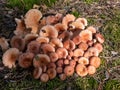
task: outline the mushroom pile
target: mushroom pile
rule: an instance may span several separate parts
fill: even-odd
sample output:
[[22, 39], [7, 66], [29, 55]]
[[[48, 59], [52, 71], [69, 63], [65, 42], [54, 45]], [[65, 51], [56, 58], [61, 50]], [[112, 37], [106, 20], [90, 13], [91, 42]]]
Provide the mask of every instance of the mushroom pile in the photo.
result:
[[25, 15], [24, 17], [21, 17], [21, 19], [15, 18], [15, 20], [17, 24], [16, 29], [14, 32], [15, 35], [11, 38], [9, 47], [4, 53], [2, 58], [4, 66], [11, 68], [16, 67], [16, 65], [21, 66], [19, 67], [27, 69], [29, 68], [33, 68], [32, 74], [35, 79], [40, 79], [40, 81], [45, 82], [49, 80], [53, 79], [57, 76], [58, 77], [62, 80], [64, 80], [68, 77], [73, 75], [75, 73], [82, 77], [87, 75], [91, 75], [95, 73], [97, 68], [100, 66], [101, 61], [99, 57], [97, 56], [102, 52], [103, 48], [102, 45], [104, 41], [103, 37], [98, 30], [97, 30], [92, 26], [87, 26], [88, 24], [86, 19], [84, 18], [76, 18], [74, 15], [70, 14], [66, 14], [65, 16], [59, 13], [58, 13], [54, 15], [42, 16], [42, 13], [37, 9], [30, 9]]

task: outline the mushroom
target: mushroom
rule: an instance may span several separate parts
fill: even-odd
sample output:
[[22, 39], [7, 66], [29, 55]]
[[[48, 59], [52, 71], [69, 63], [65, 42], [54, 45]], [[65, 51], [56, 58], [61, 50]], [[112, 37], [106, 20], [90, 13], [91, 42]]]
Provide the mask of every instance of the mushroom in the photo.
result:
[[90, 65], [91, 66], [88, 66], [87, 70], [88, 68], [88, 74], [91, 75], [95, 73], [96, 72], [96, 68], [95, 67]]
[[95, 36], [98, 41], [98, 42], [103, 43], [105, 41], [103, 36], [101, 35], [103, 34], [97, 33], [96, 32]]
[[68, 54], [68, 51], [64, 48], [58, 48], [56, 51], [56, 52], [58, 56], [58, 58], [66, 58]]
[[47, 73], [42, 73], [40, 77], [40, 80], [43, 82], [47, 82], [49, 79], [49, 77]]
[[65, 66], [64, 71], [65, 75], [68, 76], [72, 76], [74, 72], [74, 68], [71, 66]]
[[49, 68], [47, 71], [47, 73], [50, 79], [51, 79], [55, 78], [57, 74], [55, 69], [53, 68]]
[[73, 37], [73, 39], [72, 39], [76, 46], [77, 45], [81, 42], [81, 37], [79, 35], [75, 35], [77, 36]]
[[84, 18], [78, 18], [77, 17], [76, 22], [80, 22], [85, 26], [87, 26], [87, 20]]
[[47, 67], [48, 66], [45, 65], [41, 66], [42, 70], [42, 72], [46, 72], [47, 71]]
[[26, 53], [22, 53], [19, 57], [18, 62], [19, 66], [23, 68], [29, 68], [32, 64], [33, 59], [34, 55], [33, 53], [27, 52]]
[[55, 47], [55, 46], [58, 47], [63, 47], [63, 45], [62, 41], [59, 41], [61, 40], [57, 38], [53, 38], [52, 40], [51, 38], [50, 44]]
[[41, 50], [42, 49], [44, 53], [48, 53], [55, 52], [55, 49], [52, 45], [48, 44], [44, 44], [41, 46]]
[[68, 59], [65, 59], [64, 62], [65, 65], [68, 65], [70, 63]]
[[49, 54], [51, 62], [56, 62], [58, 60], [58, 56], [56, 52], [52, 52]]
[[63, 59], [59, 59], [56, 64], [57, 64], [57, 66], [61, 67], [65, 64], [64, 63]]
[[45, 37], [41, 37], [41, 36], [37, 38], [36, 41], [37, 41], [41, 44], [42, 43], [48, 43], [49, 42], [49, 38]]
[[2, 57], [2, 61], [5, 67], [6, 66], [9, 68], [16, 67], [15, 63], [18, 58], [18, 57], [20, 53], [18, 49], [16, 48], [8, 48], [10, 49], [6, 50]]
[[7, 41], [4, 37], [0, 37], [0, 45], [3, 51], [7, 50], [9, 46], [8, 42]]
[[48, 55], [44, 54], [38, 54], [34, 57], [33, 62], [33, 66], [35, 67], [39, 67], [42, 66], [40, 67], [48, 65], [50, 63], [50, 59]]
[[92, 40], [92, 32], [88, 30], [85, 30], [81, 31], [79, 35], [80, 35], [82, 42], [83, 42], [87, 43], [85, 42], [90, 41]]
[[92, 33], [96, 33], [96, 29], [92, 26], [90, 26], [86, 29], [88, 30], [92, 32]]
[[93, 46], [94, 42], [93, 40], [89, 41], [87, 43], [88, 46]]
[[43, 26], [40, 31], [39, 34], [40, 36], [53, 38], [57, 38], [58, 34], [58, 32], [54, 26], [50, 25], [45, 25], [47, 26]]
[[98, 50], [94, 47], [90, 47], [87, 51], [89, 54], [89, 56], [98, 56], [99, 54]]
[[23, 39], [19, 36], [13, 36], [10, 42], [12, 48], [17, 48], [21, 51], [23, 51], [25, 47], [25, 40]]
[[59, 77], [62, 81], [66, 79], [67, 76], [63, 73], [59, 75]]
[[84, 51], [88, 49], [88, 44], [87, 43], [81, 42], [78, 47]]
[[31, 9], [26, 13], [25, 17], [24, 21], [25, 21], [26, 28], [31, 28], [31, 30], [32, 28], [31, 33], [37, 33], [39, 25], [39, 22], [42, 16], [42, 14], [39, 10], [35, 9]]
[[99, 53], [102, 52], [103, 48], [102, 44], [98, 43], [95, 43], [94, 46], [98, 51]]
[[46, 24], [55, 24], [56, 23], [56, 19], [54, 15], [49, 15], [51, 16], [47, 16], [46, 19]]
[[33, 73], [33, 77], [36, 79], [40, 78], [40, 76], [42, 73], [42, 68], [40, 67], [38, 67], [34, 69]]
[[76, 65], [76, 61], [74, 60], [70, 60], [70, 66], [75, 67]]
[[48, 69], [52, 68], [56, 69], [56, 64], [52, 62], [50, 62], [47, 66]]
[[80, 57], [78, 61], [79, 64], [88, 65], [89, 63], [89, 62], [88, 58], [84, 57]]
[[57, 67], [56, 70], [57, 73], [59, 74], [63, 72], [63, 68], [61, 67]]
[[28, 44], [27, 48], [27, 52], [32, 52], [30, 53], [38, 54], [39, 52], [40, 44], [36, 41], [32, 41]]
[[71, 50], [75, 49], [75, 43], [71, 40], [65, 40], [67, 41], [63, 42], [63, 47], [69, 50]]
[[65, 30], [69, 29], [68, 28], [68, 24], [73, 21], [75, 20], [75, 16], [71, 14], [67, 14], [64, 18], [63, 16], [62, 23], [64, 26]]
[[85, 66], [82, 64], [78, 64], [76, 67], [76, 73], [80, 76], [82, 77], [87, 75], [88, 73], [86, 66]]
[[95, 56], [94, 56], [90, 58], [90, 65], [95, 66], [93, 67], [98, 68], [100, 65], [101, 61], [99, 57]]
[[83, 56], [84, 52], [82, 49], [77, 48], [77, 50], [76, 48], [73, 52], [73, 56], [77, 57], [82, 56]]
[[62, 23], [58, 23], [54, 25], [54, 26], [58, 32], [63, 31], [65, 30], [64, 25]]

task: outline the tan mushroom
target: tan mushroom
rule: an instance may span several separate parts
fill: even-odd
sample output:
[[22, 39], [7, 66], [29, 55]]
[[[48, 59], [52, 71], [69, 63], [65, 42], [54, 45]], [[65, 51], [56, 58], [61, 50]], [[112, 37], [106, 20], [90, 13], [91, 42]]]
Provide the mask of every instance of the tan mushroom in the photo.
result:
[[47, 73], [42, 73], [40, 77], [40, 80], [43, 82], [47, 82], [49, 79], [49, 77]]
[[78, 47], [83, 50], [84, 50], [84, 51], [88, 49], [88, 44], [86, 43], [81, 42]]
[[68, 54], [68, 51], [64, 48], [58, 48], [56, 51], [56, 52], [58, 56], [58, 58], [66, 58]]
[[67, 75], [66, 77], [66, 74], [63, 73], [59, 75], [60, 80], [62, 80], [62, 81], [66, 79]]
[[48, 69], [52, 68], [56, 69], [56, 64], [52, 62], [50, 62], [47, 66]]
[[42, 43], [48, 43], [49, 42], [49, 38], [45, 37], [41, 37], [41, 36], [37, 38], [36, 41], [37, 41], [41, 44]]
[[82, 77], [87, 75], [88, 73], [86, 66], [85, 66], [82, 64], [78, 64], [76, 67], [76, 73], [80, 76]]
[[63, 72], [63, 67], [57, 67], [56, 70], [57, 73], [59, 74]]
[[65, 64], [64, 63], [63, 59], [59, 59], [56, 64], [57, 64], [57, 66], [61, 67]]
[[33, 74], [34, 79], [36, 79], [40, 78], [40, 76], [42, 73], [42, 68], [40, 67], [38, 67], [34, 69]]
[[5, 37], [0, 37], [0, 46], [3, 51], [7, 50], [9, 47], [9, 45], [7, 39], [3, 38]]
[[72, 38], [74, 39], [72, 39], [75, 44], [76, 45], [80, 44], [81, 40], [82, 41], [80, 36], [78, 35], [74, 37]]
[[80, 57], [78, 61], [79, 64], [88, 65], [89, 63], [89, 62], [88, 58], [82, 57]]
[[54, 25], [54, 26], [58, 32], [63, 31], [65, 30], [64, 25], [62, 23], [58, 23]]
[[70, 61], [67, 59], [65, 59], [64, 62], [65, 65], [69, 65]]
[[50, 59], [48, 55], [44, 54], [38, 54], [34, 57], [33, 62], [33, 66], [35, 67], [39, 67], [42, 66], [40, 67], [48, 65], [50, 63]]
[[47, 26], [43, 26], [40, 31], [39, 34], [41, 36], [45, 37], [56, 38], [58, 36], [58, 32], [54, 26], [50, 25], [45, 25]]
[[55, 69], [53, 68], [49, 68], [47, 71], [47, 73], [50, 79], [54, 79], [55, 78], [57, 74]]
[[88, 66], [87, 70], [88, 68], [88, 74], [91, 75], [95, 73], [96, 72], [96, 68], [95, 67], [90, 65], [91, 66]]
[[20, 67], [25, 68], [30, 68], [28, 67], [32, 66], [32, 63], [34, 55], [33, 53], [26, 52], [28, 53], [23, 53], [19, 56], [18, 63]]
[[102, 52], [103, 48], [102, 44], [98, 43], [95, 43], [94, 46], [98, 51], [99, 53]]
[[16, 60], [17, 60], [20, 53], [18, 49], [16, 48], [10, 48], [6, 51], [5, 52], [2, 57], [2, 61], [5, 67], [6, 66], [9, 68], [16, 67], [15, 62], [16, 64]]
[[58, 60], [58, 56], [56, 52], [53, 52], [49, 54], [51, 62], [56, 62]]
[[59, 41], [61, 40], [57, 38], [53, 38], [52, 40], [51, 38], [50, 44], [55, 47], [55, 46], [58, 47], [63, 47], [63, 45], [62, 41]]
[[19, 36], [13, 36], [10, 42], [11, 46], [11, 47], [16, 48], [17, 48], [21, 51], [23, 51], [25, 47], [25, 40], [23, 39]]
[[83, 18], [78, 18], [77, 17], [76, 22], [80, 22], [85, 26], [89, 25], [87, 23], [87, 19]]
[[75, 49], [75, 43], [71, 40], [65, 40], [67, 41], [63, 42], [63, 47], [67, 49], [67, 50], [71, 50]]
[[86, 29], [88, 30], [92, 32], [92, 33], [96, 33], [97, 32], [95, 28], [92, 26], [90, 26]]
[[74, 50], [73, 55], [73, 56], [78, 57], [83, 56], [84, 52], [82, 49], [77, 48], [77, 49]]
[[75, 67], [76, 65], [76, 61], [74, 60], [70, 60], [70, 66]]
[[64, 72], [66, 76], [72, 76], [74, 72], [74, 68], [71, 66], [67, 66], [64, 68]]
[[48, 44], [44, 44], [41, 46], [41, 50], [42, 49], [44, 53], [48, 53], [55, 52], [55, 49], [52, 45]]
[[39, 25], [39, 22], [42, 16], [42, 14], [39, 10], [35, 9], [31, 9], [26, 13], [25, 17], [24, 21], [25, 20], [26, 29], [27, 28], [31, 28], [32, 29], [31, 33], [37, 33]]
[[94, 47], [90, 47], [87, 51], [89, 54], [89, 56], [98, 56], [99, 55], [99, 51]]
[[98, 42], [103, 43], [105, 41], [103, 36], [101, 35], [103, 34], [98, 33], [96, 34], [95, 35], [95, 36], [98, 41]]

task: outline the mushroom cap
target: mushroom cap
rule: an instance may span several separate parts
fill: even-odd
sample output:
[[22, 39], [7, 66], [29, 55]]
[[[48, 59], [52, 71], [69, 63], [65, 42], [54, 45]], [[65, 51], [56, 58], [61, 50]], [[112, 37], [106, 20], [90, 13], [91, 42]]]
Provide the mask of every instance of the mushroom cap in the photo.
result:
[[74, 50], [73, 55], [74, 56], [76, 57], [83, 56], [84, 52], [82, 49], [77, 48], [77, 49]]
[[62, 80], [62, 81], [66, 79], [67, 76], [63, 73], [59, 75], [60, 80]]
[[97, 33], [96, 32], [95, 36], [98, 41], [98, 42], [103, 43], [105, 41], [103, 36], [101, 35], [103, 34]]
[[9, 68], [15, 67], [16, 66], [15, 63], [18, 58], [18, 57], [20, 53], [18, 49], [16, 48], [8, 48], [10, 49], [6, 50], [2, 57], [2, 61], [5, 67], [6, 66]]
[[25, 40], [23, 39], [19, 36], [13, 36], [10, 42], [12, 48], [17, 48], [21, 51], [23, 51], [25, 47]]
[[29, 68], [32, 64], [33, 59], [34, 55], [33, 53], [27, 52], [26, 53], [22, 53], [19, 57], [18, 62], [19, 66], [23, 68]]
[[80, 36], [78, 35], [74, 37], [72, 38], [74, 39], [72, 39], [75, 44], [76, 45], [77, 45], [82, 41]]
[[52, 79], [56, 77], [57, 73], [55, 69], [53, 68], [49, 68], [47, 71], [47, 73], [50, 79]]
[[62, 23], [64, 26], [65, 30], [69, 29], [68, 28], [68, 24], [73, 21], [75, 20], [75, 16], [71, 14], [67, 14], [64, 18], [63, 16]]
[[9, 46], [8, 42], [7, 41], [4, 37], [0, 37], [0, 45], [3, 51], [7, 50]]
[[88, 73], [86, 66], [85, 66], [82, 64], [78, 64], [76, 67], [76, 73], [80, 76], [82, 77], [87, 75]]
[[33, 77], [36, 79], [40, 78], [40, 76], [42, 73], [42, 68], [40, 67], [38, 67], [34, 69], [33, 73]]
[[84, 50], [84, 51], [88, 49], [88, 44], [86, 43], [81, 42], [78, 47], [83, 50]]
[[55, 52], [55, 49], [52, 45], [48, 44], [42, 44], [41, 49], [42, 49], [44, 53], [48, 53]]
[[76, 65], [76, 61], [74, 60], [70, 60], [70, 66], [75, 67]]
[[48, 69], [52, 68], [56, 69], [56, 64], [52, 62], [50, 62], [47, 66]]
[[89, 54], [89, 56], [98, 56], [99, 55], [99, 51], [94, 47], [90, 47], [87, 51]]
[[98, 68], [100, 65], [101, 61], [99, 57], [95, 56], [94, 56], [90, 58], [90, 65], [95, 66], [93, 67]]
[[72, 76], [74, 72], [74, 68], [71, 66], [66, 66], [64, 69], [64, 74], [65, 72], [66, 76]]
[[41, 37], [41, 36], [37, 38], [36, 41], [37, 41], [41, 44], [42, 43], [48, 43], [49, 42], [49, 38], [45, 37]]
[[58, 56], [58, 58], [66, 58], [68, 54], [68, 51], [64, 48], [58, 48], [56, 51], [56, 52]]
[[89, 62], [88, 58], [84, 57], [80, 57], [78, 61], [78, 63], [85, 65], [88, 65], [89, 63]]
[[78, 18], [77, 17], [76, 22], [80, 22], [85, 26], [89, 25], [87, 23], [87, 19], [83, 18]]
[[88, 74], [91, 75], [95, 73], [96, 72], [96, 68], [95, 67], [90, 65], [91, 66], [88, 66], [87, 70], [88, 68]]
[[49, 77], [47, 73], [42, 73], [40, 77], [40, 80], [43, 82], [47, 82], [49, 79]]
[[38, 54], [34, 57], [33, 62], [33, 66], [35, 67], [39, 67], [42, 66], [40, 67], [48, 65], [50, 63], [50, 59], [48, 55], [44, 54]]
[[69, 65], [70, 61], [67, 59], [65, 59], [64, 62], [65, 65]]
[[50, 44], [54, 46], [55, 48], [55, 46], [58, 47], [63, 47], [63, 44], [61, 40], [57, 38], [53, 38], [52, 40], [51, 38]]
[[57, 67], [56, 70], [57, 73], [59, 74], [63, 72], [63, 67]]
[[65, 40], [67, 41], [63, 42], [63, 47], [69, 50], [71, 50], [75, 49], [75, 43], [71, 40]]
[[57, 64], [57, 66], [61, 67], [65, 64], [64, 63], [63, 59], [59, 59], [56, 64]]
[[45, 25], [47, 26], [43, 26], [40, 31], [39, 34], [41, 36], [45, 37], [56, 38], [58, 36], [58, 32], [54, 26], [50, 25]]
[[27, 52], [30, 52], [35, 54], [39, 53], [40, 45], [37, 41], [32, 41], [28, 44], [27, 48]]
[[97, 32], [95, 28], [93, 26], [89, 26], [88, 28], [87, 26], [87, 30], [91, 31], [92, 33], [96, 33]]
[[47, 16], [46, 19], [46, 24], [55, 24], [56, 22], [56, 17], [53, 15], [49, 15], [51, 16]]
[[35, 9], [31, 9], [26, 13], [25, 17], [24, 21], [25, 21], [26, 28], [31, 28], [32, 29], [32, 33], [36, 33], [39, 25], [39, 22], [42, 16], [42, 14], [39, 10]]
[[53, 52], [49, 54], [51, 62], [56, 62], [58, 60], [58, 56], [56, 52]]
[[98, 43], [95, 43], [94, 46], [98, 51], [99, 53], [102, 52], [103, 48], [102, 44]]
[[62, 23], [58, 23], [54, 25], [54, 26], [58, 32], [63, 31], [65, 30], [64, 25]]
[[82, 42], [83, 42], [87, 43], [85, 42], [90, 41], [93, 39], [92, 36], [92, 32], [88, 30], [84, 30], [82, 31], [81, 31], [79, 35], [80, 35]]

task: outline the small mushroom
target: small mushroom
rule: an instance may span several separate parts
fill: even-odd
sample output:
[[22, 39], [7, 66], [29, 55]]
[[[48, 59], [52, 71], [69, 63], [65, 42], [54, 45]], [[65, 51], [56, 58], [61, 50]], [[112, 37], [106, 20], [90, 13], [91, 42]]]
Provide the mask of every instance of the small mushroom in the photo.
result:
[[45, 25], [47, 26], [43, 26], [40, 31], [39, 34], [41, 36], [45, 37], [56, 38], [58, 36], [58, 32], [54, 26], [50, 25]]
[[98, 56], [99, 54], [98, 50], [94, 47], [90, 47], [87, 51], [89, 54], [89, 56]]
[[29, 68], [32, 64], [33, 59], [34, 55], [33, 53], [27, 52], [28, 53], [23, 53], [19, 56], [18, 63], [20, 67], [25, 68]]
[[78, 47], [84, 51], [88, 49], [88, 44], [86, 43], [81, 42]]
[[44, 53], [48, 53], [55, 52], [55, 49], [52, 45], [48, 44], [44, 44], [41, 46], [41, 50], [42, 49]]
[[70, 66], [75, 67], [76, 65], [76, 61], [74, 60], [70, 60]]
[[58, 56], [56, 52], [53, 52], [49, 54], [51, 62], [56, 62], [58, 60]]
[[49, 79], [49, 77], [47, 73], [42, 73], [40, 77], [40, 80], [43, 82], [47, 82]]
[[80, 22], [83, 23], [84, 27], [85, 26], [89, 25], [87, 24], [87, 20], [84, 18], [78, 18], [77, 17], [76, 22]]
[[82, 77], [87, 75], [88, 73], [86, 66], [85, 66], [82, 64], [78, 64], [76, 67], [76, 73], [80, 76]]
[[27, 48], [27, 52], [32, 52], [30, 53], [38, 54], [39, 53], [40, 45], [37, 41], [32, 41], [28, 44]]
[[59, 41], [61, 40], [57, 38], [53, 38], [52, 40], [51, 38], [50, 44], [55, 47], [55, 46], [58, 47], [63, 47], [63, 45], [62, 41]]
[[92, 33], [96, 33], [97, 32], [95, 28], [92, 26], [90, 26], [86, 29], [88, 30], [92, 32]]
[[95, 73], [96, 72], [96, 68], [95, 67], [90, 65], [91, 66], [88, 66], [87, 70], [88, 68], [88, 74], [91, 75]]
[[88, 58], [84, 57], [80, 57], [78, 61], [79, 64], [88, 65], [89, 63], [89, 62]]
[[105, 41], [103, 36], [101, 35], [103, 34], [97, 33], [96, 32], [95, 36], [99, 43], [103, 43]]
[[57, 66], [61, 67], [65, 64], [64, 63], [63, 59], [59, 59], [56, 64], [57, 64]]
[[13, 36], [10, 42], [12, 48], [17, 48], [21, 51], [23, 51], [25, 47], [25, 40], [23, 39], [19, 36]]
[[78, 34], [77, 36], [73, 37], [73, 39], [72, 39], [75, 44], [76, 45], [77, 45], [81, 42], [81, 38]]
[[8, 42], [7, 41], [4, 37], [0, 37], [0, 45], [3, 51], [7, 50], [9, 46]]
[[41, 37], [41, 36], [37, 38], [36, 41], [37, 41], [41, 44], [42, 43], [48, 43], [49, 42], [49, 38], [45, 37]]
[[44, 54], [38, 54], [34, 57], [33, 62], [33, 66], [35, 67], [39, 67], [42, 66], [40, 67], [48, 65], [50, 63], [50, 59], [48, 55]]
[[6, 50], [2, 57], [2, 61], [5, 67], [6, 66], [9, 68], [16, 67], [15, 62], [16, 64], [16, 60], [17, 60], [20, 53], [18, 49], [16, 48], [8, 48], [10, 49]]
[[61, 67], [57, 67], [56, 70], [57, 73], [59, 74], [63, 72], [63, 68]]
[[56, 19], [54, 15], [49, 15], [51, 16], [47, 16], [46, 19], [46, 24], [55, 24], [56, 23]]
[[64, 72], [66, 76], [72, 76], [74, 72], [74, 68], [71, 66], [67, 66], [64, 68]]
[[82, 31], [81, 31], [79, 35], [80, 35], [82, 42], [83, 42], [87, 43], [85, 42], [90, 41], [93, 39], [92, 36], [92, 32], [88, 30], [84, 30]]
[[64, 18], [63, 16], [62, 23], [64, 26], [65, 30], [69, 29], [68, 28], [68, 24], [73, 21], [75, 20], [75, 16], [71, 14], [67, 14]]
[[38, 67], [34, 69], [33, 73], [33, 77], [36, 79], [40, 78], [40, 76], [42, 73], [42, 68], [40, 67]]
[[58, 58], [66, 58], [68, 54], [68, 51], [64, 48], [58, 48], [56, 51], [56, 52], [58, 56]]
[[50, 79], [54, 79], [55, 78], [57, 74], [55, 69], [53, 68], [49, 68], [47, 71], [47, 73]]
[[51, 62], [47, 65], [48, 69], [52, 68], [56, 69], [56, 64], [52, 62]]
[[98, 68], [100, 65], [101, 61], [99, 57], [95, 56], [94, 56], [90, 58], [90, 65], [95, 66], [93, 67]]
[[94, 46], [98, 51], [99, 53], [102, 52], [103, 48], [102, 44], [98, 43], [95, 43]]
[[75, 49], [75, 43], [71, 40], [65, 40], [67, 41], [63, 42], [63, 47], [67, 49], [67, 50], [71, 50]]
[[63, 31], [65, 30], [64, 25], [62, 23], [58, 23], [54, 25], [54, 26], [58, 32]]
[[94, 42], [92, 39], [91, 41], [89, 41], [87, 42], [88, 46], [93, 46]]
[[74, 50], [73, 55], [74, 56], [76, 57], [83, 56], [84, 52], [82, 49], [77, 48], [77, 49]]
[[65, 65], [67, 65], [71, 62], [67, 59], [65, 59], [64, 62]]
[[39, 25], [39, 22], [42, 16], [42, 14], [39, 10], [35, 9], [31, 9], [26, 13], [25, 17], [24, 21], [25, 21], [26, 28], [31, 28], [32, 29], [31, 33], [37, 33]]
[[63, 73], [59, 75], [60, 80], [62, 80], [62, 81], [66, 79], [67, 75], [66, 77], [66, 74]]

